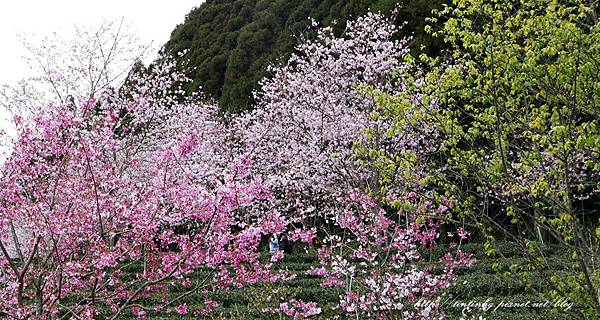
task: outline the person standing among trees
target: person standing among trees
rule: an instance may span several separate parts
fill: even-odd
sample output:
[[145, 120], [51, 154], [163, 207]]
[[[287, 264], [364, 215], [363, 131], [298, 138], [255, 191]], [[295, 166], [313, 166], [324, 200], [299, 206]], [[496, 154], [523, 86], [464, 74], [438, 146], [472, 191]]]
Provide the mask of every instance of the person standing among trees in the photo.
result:
[[269, 241], [269, 250], [271, 254], [274, 254], [278, 252], [279, 250], [279, 240], [277, 234], [276, 235], [274, 232]]

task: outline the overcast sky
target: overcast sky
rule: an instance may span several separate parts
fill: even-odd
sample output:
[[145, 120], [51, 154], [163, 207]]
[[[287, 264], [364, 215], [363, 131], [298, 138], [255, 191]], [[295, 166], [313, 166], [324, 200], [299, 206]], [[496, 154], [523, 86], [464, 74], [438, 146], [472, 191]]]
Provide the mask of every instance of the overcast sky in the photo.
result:
[[[157, 47], [166, 42], [175, 26], [184, 21], [186, 14], [203, 2], [202, 0], [173, 0], [169, 1], [149, 0], [33, 0], [0, 0], [0, 84], [12, 83], [30, 75], [28, 67], [23, 57], [26, 53], [21, 44], [19, 35], [23, 35], [35, 43], [35, 39], [41, 38], [53, 32], [62, 33], [71, 33], [74, 25], [95, 28], [104, 21], [114, 21], [123, 18], [125, 23], [129, 26], [129, 31], [137, 35], [143, 43], [153, 42]], [[7, 129], [6, 116], [6, 111], [0, 108], [0, 128]]]
[[139, 36], [144, 43], [152, 41], [156, 44], [162, 44], [168, 40], [171, 32], [177, 24], [182, 23], [187, 13], [202, 2], [201, 0], [173, 0], [169, 1], [149, 0], [106, 0], [100, 1], [86, 0], [22, 0], [18, 1], [8, 0], [2, 0], [0, 4], [0, 83], [17, 80], [27, 75], [27, 67], [22, 58], [25, 53], [21, 45], [18, 35], [21, 34], [35, 38], [44, 36], [54, 32], [71, 32], [74, 25], [94, 27], [98, 26], [103, 20], [112, 21], [124, 18], [125, 23], [130, 26], [130, 31]]

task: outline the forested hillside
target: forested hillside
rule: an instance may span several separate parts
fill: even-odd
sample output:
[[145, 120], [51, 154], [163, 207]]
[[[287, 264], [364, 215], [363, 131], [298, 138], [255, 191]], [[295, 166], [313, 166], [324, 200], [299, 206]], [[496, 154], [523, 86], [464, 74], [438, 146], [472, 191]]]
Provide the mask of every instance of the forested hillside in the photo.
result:
[[223, 110], [237, 112], [251, 108], [253, 101], [252, 93], [258, 86], [259, 80], [268, 75], [267, 66], [288, 55], [297, 43], [300, 35], [308, 31], [310, 17], [325, 25], [334, 26], [337, 32], [341, 32], [348, 18], [359, 16], [370, 10], [391, 14], [395, 7], [399, 8], [395, 21], [397, 25], [407, 24], [398, 36], [414, 35], [412, 49], [418, 52], [422, 50], [434, 54], [439, 50], [440, 42], [435, 41], [423, 31], [426, 18], [434, 7], [439, 7], [445, 0], [270, 0], [233, 0], [215, 1], [209, 0], [189, 13], [184, 23], [178, 26], [173, 32], [170, 40], [165, 46], [167, 52], [174, 53], [189, 50], [184, 59], [190, 59], [190, 66], [194, 68], [187, 73], [194, 81], [186, 88], [190, 93], [202, 86], [204, 93], [217, 99]]

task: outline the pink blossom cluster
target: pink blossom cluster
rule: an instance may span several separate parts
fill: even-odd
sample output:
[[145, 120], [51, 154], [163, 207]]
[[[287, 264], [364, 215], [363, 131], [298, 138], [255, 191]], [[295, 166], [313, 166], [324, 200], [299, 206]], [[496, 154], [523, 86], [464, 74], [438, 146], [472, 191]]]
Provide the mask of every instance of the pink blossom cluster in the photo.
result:
[[[399, 316], [406, 318], [431, 319], [440, 316], [439, 303], [445, 291], [456, 277], [456, 268], [462, 266], [471, 266], [476, 260], [459, 250], [454, 254], [448, 253], [436, 262], [426, 260], [422, 252], [434, 247], [439, 236], [439, 227], [445, 223], [441, 207], [447, 208], [451, 205], [446, 201], [438, 205], [410, 194], [401, 198], [412, 209], [393, 211], [382, 209], [372, 198], [361, 192], [357, 191], [349, 194], [346, 200], [346, 209], [337, 216], [337, 225], [342, 231], [323, 239], [324, 245], [318, 250], [321, 266], [309, 270], [308, 274], [323, 278], [322, 287], [344, 287], [346, 294], [339, 300], [339, 306], [346, 314], [380, 318]], [[459, 234], [466, 236], [462, 229]]]
[[278, 313], [283, 314], [295, 320], [306, 319], [311, 317], [316, 316], [322, 313], [322, 309], [317, 306], [317, 303], [313, 302], [305, 302], [301, 300], [292, 299], [288, 302], [281, 303], [278, 308], [268, 308], [263, 311], [270, 313]]

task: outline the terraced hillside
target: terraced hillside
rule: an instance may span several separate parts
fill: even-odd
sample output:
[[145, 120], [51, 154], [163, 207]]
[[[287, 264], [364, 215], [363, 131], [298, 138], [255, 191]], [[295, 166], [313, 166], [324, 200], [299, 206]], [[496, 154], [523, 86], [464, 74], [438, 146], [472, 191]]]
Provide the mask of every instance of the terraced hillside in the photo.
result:
[[[442, 305], [449, 319], [477, 319], [480, 315], [487, 319], [518, 319], [527, 320], [550, 319], [577, 319], [576, 311], [578, 306], [572, 306], [567, 312], [564, 302], [556, 308], [551, 307], [556, 302], [550, 294], [551, 283], [550, 276], [568, 269], [568, 259], [554, 249], [547, 249], [547, 253], [551, 258], [552, 263], [544, 267], [545, 276], [535, 271], [525, 272], [522, 267], [518, 272], [516, 265], [525, 265], [527, 260], [514, 244], [508, 243], [500, 243], [497, 248], [499, 257], [491, 258], [484, 256], [481, 244], [464, 244], [462, 249], [475, 255], [479, 261], [473, 268], [463, 268], [459, 270], [459, 278], [449, 291], [450, 296]], [[324, 312], [317, 318], [324, 319], [334, 316], [331, 310], [342, 291], [340, 289], [322, 288], [319, 279], [303, 272], [318, 264], [315, 253], [297, 253], [287, 256], [274, 267], [296, 273], [297, 277], [292, 281], [264, 284], [212, 294], [211, 298], [220, 304], [208, 319], [272, 319], [280, 316], [262, 312], [265, 308], [278, 306], [280, 302], [296, 299], [319, 302]], [[194, 293], [179, 300], [186, 303], [190, 309], [200, 306], [201, 297]], [[447, 247], [441, 246], [425, 255], [434, 262], [443, 254], [448, 251]], [[185, 317], [175, 314], [167, 317], [156, 317], [152, 319], [197, 319], [192, 315]], [[210, 275], [208, 269], [197, 273], [196, 278], [201, 279]], [[468, 316], [462, 316], [463, 308]], [[469, 302], [472, 304], [470, 309], [466, 308]], [[530, 303], [527, 307], [517, 305]], [[181, 288], [180, 292], [185, 292], [185, 288]]]

